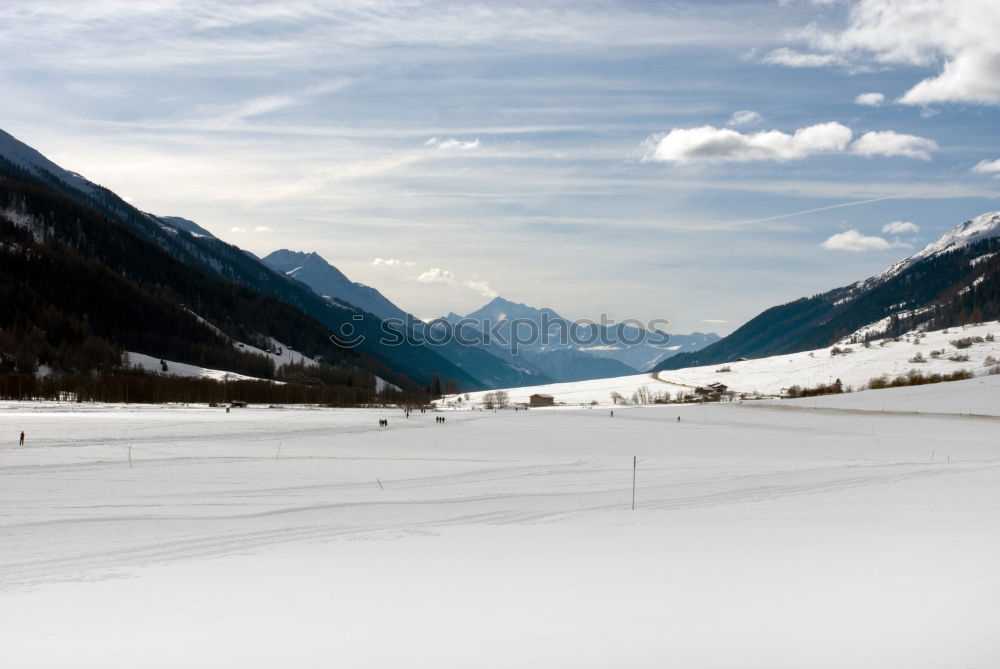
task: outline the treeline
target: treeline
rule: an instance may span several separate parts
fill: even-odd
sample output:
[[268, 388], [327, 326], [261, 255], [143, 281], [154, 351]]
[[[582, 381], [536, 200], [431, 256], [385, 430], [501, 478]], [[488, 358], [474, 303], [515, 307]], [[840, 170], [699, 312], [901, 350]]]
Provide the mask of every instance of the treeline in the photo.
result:
[[[396, 373], [364, 353], [344, 348], [330, 340], [327, 328], [288, 304], [185, 266], [162, 249], [67, 198], [34, 186], [0, 178], [0, 221], [0, 373], [31, 374], [42, 365], [57, 375], [104, 375], [118, 365], [124, 351], [134, 351], [189, 364], [268, 379], [276, 377], [272, 358], [234, 347], [231, 340], [268, 341], [272, 338], [330, 365], [377, 374], [409, 392], [422, 390], [407, 377]], [[211, 319], [212, 325], [205, 324], [195, 314]]]
[[235, 348], [228, 339], [202, 324], [165, 289], [142, 286], [93, 259], [86, 258], [58, 242], [43, 245], [35, 242], [31, 232], [0, 218], [0, 372], [33, 373], [41, 364], [58, 374], [104, 374], [121, 363], [122, 351], [131, 350], [205, 367], [224, 369], [250, 376], [271, 378], [275, 371], [272, 359]]
[[794, 385], [787, 389], [785, 393], [786, 397], [791, 398], [799, 398], [833, 394], [838, 394], [851, 391], [850, 387], [844, 387], [839, 377], [833, 383], [827, 384], [819, 384], [813, 387], [803, 387], [798, 385]]
[[868, 389], [879, 389], [928, 384], [964, 380], [973, 378], [972, 372], [965, 370], [960, 370], [950, 373], [932, 373], [926, 374], [917, 370], [911, 370], [905, 374], [891, 378], [887, 375], [872, 378], [868, 384]]
[[37, 377], [23, 374], [0, 374], [0, 399], [26, 401], [100, 402], [158, 404], [173, 403], [196, 404], [229, 404], [235, 402], [246, 402], [252, 404], [305, 404], [340, 407], [380, 404], [419, 406], [426, 403], [426, 395], [420, 392], [403, 392], [389, 389], [377, 394], [373, 384], [353, 386], [341, 385], [307, 385], [256, 380], [220, 381], [212, 379], [160, 375], [128, 370], [105, 376], [89, 376], [77, 375]]

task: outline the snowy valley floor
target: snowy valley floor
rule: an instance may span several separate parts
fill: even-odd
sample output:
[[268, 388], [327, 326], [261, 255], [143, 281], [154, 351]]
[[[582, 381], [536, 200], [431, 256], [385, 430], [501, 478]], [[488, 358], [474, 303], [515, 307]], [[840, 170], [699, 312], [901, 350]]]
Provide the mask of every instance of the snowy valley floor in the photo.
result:
[[[370, 410], [246, 409], [0, 405], [0, 532], [0, 666], [7, 667], [651, 667], [705, 668], [794, 667], [996, 667], [1000, 656], [1000, 419], [891, 412], [936, 410], [943, 403], [999, 414], [1000, 376], [969, 381], [782, 403], [782, 407], [725, 405], [616, 409], [535, 410], [525, 413], [449, 412], [443, 426], [431, 414], [411, 416]], [[631, 512], [632, 456], [638, 456], [636, 510]], [[23, 428], [27, 446], [18, 449], [14, 436]], [[376, 427], [383, 414], [391, 420], [388, 431]]]

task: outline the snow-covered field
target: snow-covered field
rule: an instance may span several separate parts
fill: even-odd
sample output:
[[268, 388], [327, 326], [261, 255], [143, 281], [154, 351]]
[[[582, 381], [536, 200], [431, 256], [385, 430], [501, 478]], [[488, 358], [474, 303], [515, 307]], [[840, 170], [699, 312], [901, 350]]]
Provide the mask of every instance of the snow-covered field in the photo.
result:
[[[581, 405], [595, 402], [602, 406], [611, 404], [611, 393], [616, 392], [627, 398], [643, 386], [654, 394], [668, 392], [673, 399], [678, 392], [689, 393], [696, 387], [719, 382], [738, 393], [772, 395], [777, 396], [790, 386], [813, 387], [832, 383], [837, 379], [856, 390], [864, 388], [872, 378], [885, 374], [893, 378], [914, 369], [927, 374], [966, 370], [978, 375], [989, 371], [983, 366], [989, 356], [1000, 360], [1000, 321], [924, 333], [918, 338], [913, 333], [896, 342], [890, 339], [872, 341], [867, 349], [859, 344], [840, 344], [839, 348], [851, 352], [831, 355], [833, 347], [765, 358], [631, 376], [507, 389], [511, 403], [526, 403], [533, 393], [551, 394], [558, 403]], [[457, 402], [458, 396], [446, 397], [444, 404], [452, 408], [479, 407], [485, 392], [469, 393], [470, 401]], [[957, 349], [949, 342], [969, 337], [985, 338], [994, 334], [994, 341], [984, 341], [963, 349]], [[957, 355], [968, 356], [968, 361], [955, 361], [948, 358]], [[925, 362], [910, 362], [919, 353]], [[931, 357], [931, 351], [944, 351], [939, 357]]]
[[[809, 398], [800, 410], [729, 404], [607, 409], [400, 415], [369, 410], [260, 409], [0, 404], [0, 664], [1, 667], [297, 667], [782, 667], [853, 668], [994, 667], [1000, 662], [1000, 421], [994, 418], [892, 413], [936, 407], [946, 387], [956, 408], [998, 397], [996, 376], [961, 382], [852, 395], [847, 398], [880, 397], [877, 406], [824, 407], [843, 398]], [[632, 510], [633, 455], [638, 458], [636, 508]], [[14, 437], [23, 428], [28, 440], [19, 448]], [[376, 427], [384, 414], [390, 429]]]

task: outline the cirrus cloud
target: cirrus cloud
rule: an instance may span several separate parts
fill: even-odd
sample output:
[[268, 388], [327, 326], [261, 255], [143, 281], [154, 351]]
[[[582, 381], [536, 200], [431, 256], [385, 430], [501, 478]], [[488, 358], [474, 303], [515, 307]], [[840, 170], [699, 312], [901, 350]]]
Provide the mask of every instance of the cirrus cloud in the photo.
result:
[[425, 142], [425, 146], [431, 147], [443, 150], [447, 150], [468, 151], [477, 149], [480, 145], [480, 141], [478, 138], [470, 141], [460, 140], [452, 138], [446, 139], [442, 139], [437, 137], [433, 137]]
[[811, 68], [842, 64], [845, 60], [839, 55], [827, 53], [804, 53], [785, 47], [772, 50], [760, 60], [765, 63], [798, 68]]

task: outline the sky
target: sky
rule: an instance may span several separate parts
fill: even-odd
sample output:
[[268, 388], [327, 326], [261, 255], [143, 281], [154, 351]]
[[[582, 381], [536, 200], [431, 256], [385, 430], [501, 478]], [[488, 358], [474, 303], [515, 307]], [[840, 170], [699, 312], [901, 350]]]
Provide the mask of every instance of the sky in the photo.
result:
[[1000, 9], [996, 0], [595, 2], [247, 1], [177, 0], [0, 0], [0, 127], [60, 164], [118, 193], [146, 212], [190, 218], [226, 240], [261, 256], [280, 248], [318, 252], [354, 280], [375, 286], [398, 305], [420, 317], [471, 312], [497, 295], [576, 318], [669, 319], [673, 332], [714, 331], [724, 335], [770, 306], [853, 282], [878, 272], [966, 219], [1000, 208]]

